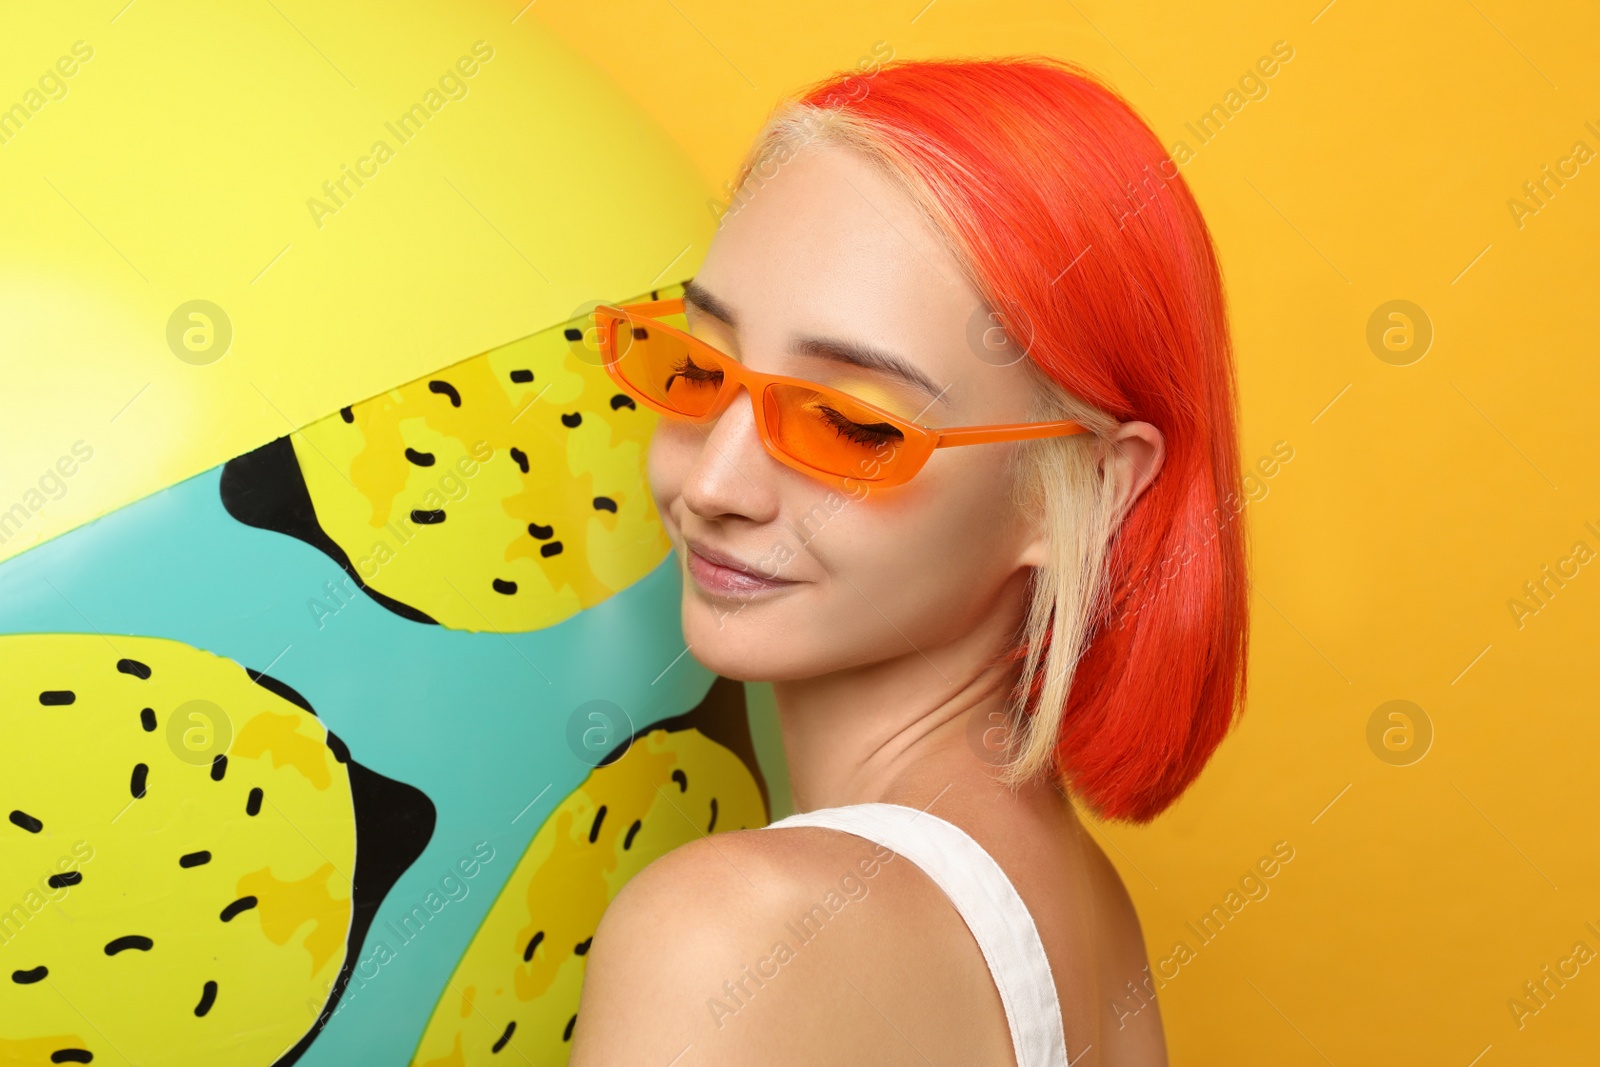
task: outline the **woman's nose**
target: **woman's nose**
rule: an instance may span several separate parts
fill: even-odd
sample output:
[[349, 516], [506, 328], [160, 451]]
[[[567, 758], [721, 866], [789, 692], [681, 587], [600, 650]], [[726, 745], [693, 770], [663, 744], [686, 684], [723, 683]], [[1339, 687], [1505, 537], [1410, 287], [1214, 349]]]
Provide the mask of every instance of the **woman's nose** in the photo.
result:
[[787, 469], [765, 451], [756, 426], [754, 409], [747, 390], [741, 386], [723, 413], [711, 424], [684, 424], [694, 436], [687, 440], [696, 451], [686, 471], [680, 491], [686, 505], [701, 518], [739, 516], [760, 522], [770, 522], [777, 516], [777, 483]]

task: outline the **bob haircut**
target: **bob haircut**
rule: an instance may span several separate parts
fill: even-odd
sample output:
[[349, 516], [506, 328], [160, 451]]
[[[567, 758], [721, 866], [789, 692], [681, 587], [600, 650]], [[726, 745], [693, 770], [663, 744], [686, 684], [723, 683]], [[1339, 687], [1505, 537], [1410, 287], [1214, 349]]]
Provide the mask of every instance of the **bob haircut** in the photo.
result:
[[[1047, 773], [1100, 817], [1145, 823], [1167, 808], [1191, 783], [1236, 721], [1245, 697], [1248, 649], [1248, 587], [1233, 363], [1220, 273], [1210, 236], [1192, 193], [1153, 132], [1121, 96], [1076, 66], [1041, 54], [992, 59], [894, 60], [868, 72], [833, 75], [778, 105], [739, 167], [730, 211], [807, 143], [850, 147], [900, 186], [943, 239], [1010, 344], [1024, 352], [1038, 385], [1033, 419], [1077, 418], [1093, 433], [1019, 443], [1009, 468], [1013, 499], [1045, 522], [1051, 561], [1031, 574], [1025, 623], [1004, 657], [1015, 679], [1006, 708], [1003, 780], [1013, 784]], [[1125, 514], [1115, 514], [1108, 434], [1130, 419], [1148, 421], [1165, 435], [1164, 467]]]

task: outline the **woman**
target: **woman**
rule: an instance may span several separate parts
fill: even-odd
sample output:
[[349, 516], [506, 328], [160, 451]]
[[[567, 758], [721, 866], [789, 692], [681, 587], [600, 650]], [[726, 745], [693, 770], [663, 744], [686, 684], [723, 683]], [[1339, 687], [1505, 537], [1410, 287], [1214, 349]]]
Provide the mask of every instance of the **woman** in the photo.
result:
[[[1164, 1064], [1166, 1051], [1138, 919], [1116, 871], [1075, 814], [1074, 800], [1105, 818], [1148, 821], [1179, 797], [1230, 727], [1244, 695], [1247, 605], [1232, 364], [1217, 261], [1197, 205], [1155, 136], [1119, 97], [1075, 68], [1045, 57], [890, 63], [870, 79], [829, 80], [774, 113], [744, 163], [734, 201], [682, 303], [686, 329], [671, 329], [672, 301], [598, 312], [608, 364], [621, 386], [664, 415], [648, 455], [651, 487], [683, 568], [682, 628], [691, 654], [722, 676], [773, 683], [798, 815], [767, 828], [708, 836], [653, 863], [618, 894], [593, 939], [573, 1047], [573, 1064]], [[1006, 429], [974, 435], [928, 433], [973, 425]]]

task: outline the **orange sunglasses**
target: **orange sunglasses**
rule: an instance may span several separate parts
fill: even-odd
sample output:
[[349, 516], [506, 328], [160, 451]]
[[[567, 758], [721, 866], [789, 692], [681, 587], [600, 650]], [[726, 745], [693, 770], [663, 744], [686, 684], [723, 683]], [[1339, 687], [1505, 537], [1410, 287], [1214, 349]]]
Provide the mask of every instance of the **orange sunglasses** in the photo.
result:
[[598, 347], [609, 375], [628, 394], [666, 417], [697, 423], [711, 422], [724, 412], [742, 385], [750, 396], [762, 444], [772, 456], [793, 469], [851, 491], [852, 481], [878, 487], [901, 485], [919, 472], [935, 448], [1050, 437], [1087, 432], [1087, 427], [1075, 421], [973, 426], [942, 429], [922, 427], [841, 391], [808, 380], [754, 371], [705, 342], [657, 320], [662, 316], [683, 313], [685, 301], [683, 297], [617, 306], [601, 305], [594, 309]]

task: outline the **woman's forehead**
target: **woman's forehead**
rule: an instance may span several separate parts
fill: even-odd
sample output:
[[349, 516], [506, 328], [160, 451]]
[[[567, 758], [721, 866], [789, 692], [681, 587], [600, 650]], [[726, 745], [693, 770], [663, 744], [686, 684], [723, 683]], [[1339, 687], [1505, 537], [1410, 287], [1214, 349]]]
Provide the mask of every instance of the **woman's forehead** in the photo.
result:
[[943, 387], [985, 365], [969, 351], [968, 326], [983, 306], [943, 242], [900, 188], [851, 150], [831, 146], [809, 146], [766, 178], [752, 177], [718, 232], [696, 280], [696, 293], [712, 299], [690, 299], [691, 314], [708, 313], [737, 333], [741, 344], [788, 345], [798, 337], [836, 339], [896, 353]]
[[976, 298], [944, 241], [903, 190], [858, 153], [838, 145], [808, 145], [768, 177], [751, 175], [719, 229], [707, 257], [707, 269], [717, 268], [723, 258], [734, 261], [742, 275], [764, 283], [793, 278], [793, 293], [829, 293], [835, 303], [884, 302], [886, 297], [899, 296], [902, 303], [947, 301], [954, 296]]

